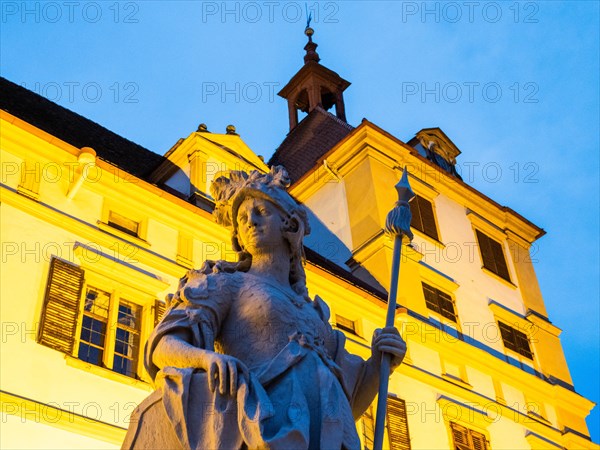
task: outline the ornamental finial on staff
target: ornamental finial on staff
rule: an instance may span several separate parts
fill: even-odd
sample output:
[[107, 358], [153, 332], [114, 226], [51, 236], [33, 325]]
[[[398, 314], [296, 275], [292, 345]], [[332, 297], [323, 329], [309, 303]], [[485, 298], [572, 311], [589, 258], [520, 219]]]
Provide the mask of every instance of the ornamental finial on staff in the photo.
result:
[[415, 195], [410, 186], [408, 179], [408, 173], [405, 166], [401, 180], [394, 186], [398, 194], [398, 200], [395, 204], [394, 208], [388, 213], [385, 226], [386, 232], [394, 236], [401, 235], [406, 236], [410, 242], [413, 237], [410, 227], [412, 216], [410, 209], [409, 203], [415, 196]]

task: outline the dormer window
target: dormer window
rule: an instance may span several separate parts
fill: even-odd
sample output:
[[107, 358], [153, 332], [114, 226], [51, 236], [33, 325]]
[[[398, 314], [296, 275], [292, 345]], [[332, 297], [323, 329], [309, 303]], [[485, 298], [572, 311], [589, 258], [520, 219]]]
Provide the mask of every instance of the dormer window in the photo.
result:
[[442, 130], [438, 128], [429, 128], [420, 130], [408, 144], [417, 150], [420, 154], [440, 168], [459, 179], [463, 180], [456, 169], [456, 158], [461, 152]]

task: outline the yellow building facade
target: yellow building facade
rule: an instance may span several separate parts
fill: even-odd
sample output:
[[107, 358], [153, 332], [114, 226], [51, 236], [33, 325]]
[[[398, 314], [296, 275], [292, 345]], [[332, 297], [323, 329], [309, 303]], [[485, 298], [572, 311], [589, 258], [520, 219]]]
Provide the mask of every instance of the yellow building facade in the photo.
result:
[[[318, 294], [330, 305], [332, 325], [346, 332], [349, 351], [368, 358], [372, 332], [384, 323], [391, 265], [392, 242], [382, 229], [397, 196], [393, 187], [406, 166], [416, 198], [411, 203], [415, 239], [402, 253], [396, 324], [408, 344], [407, 358], [391, 377], [386, 444], [391, 449], [598, 449], [590, 439], [585, 419], [594, 405], [575, 391], [560, 343], [560, 329], [549, 320], [528, 251], [544, 231], [509, 208], [500, 205], [464, 183], [452, 167], [460, 152], [441, 129], [422, 129], [406, 144], [365, 119], [357, 128], [346, 123], [342, 91], [350, 84], [319, 63], [315, 45], [310, 39], [304, 65], [279, 94], [289, 101], [290, 132], [270, 162], [285, 164], [293, 178], [290, 193], [308, 208], [313, 231], [307, 239], [307, 279], [310, 295]], [[213, 222], [209, 182], [227, 170], [268, 170], [268, 165], [249, 148], [231, 126], [222, 134], [209, 132], [203, 124], [161, 157], [8, 81], [2, 80], [1, 140], [2, 346], [1, 358], [2, 448], [119, 448], [132, 410], [153, 390], [140, 358], [144, 343], [164, 308], [165, 295], [176, 290], [179, 278], [207, 259], [233, 259], [228, 231]], [[374, 412], [370, 409], [357, 424], [365, 448], [371, 448]], [[299, 122], [298, 109], [308, 114]]]

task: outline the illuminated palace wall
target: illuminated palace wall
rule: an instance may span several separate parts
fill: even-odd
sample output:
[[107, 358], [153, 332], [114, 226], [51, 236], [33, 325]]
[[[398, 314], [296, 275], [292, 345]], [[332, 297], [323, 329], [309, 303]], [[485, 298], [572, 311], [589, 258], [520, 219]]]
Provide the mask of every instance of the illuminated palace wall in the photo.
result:
[[[233, 258], [227, 231], [211, 221], [212, 202], [207, 187], [216, 174], [226, 169], [269, 170], [231, 128], [226, 134], [209, 133], [202, 128], [181, 140], [162, 158], [5, 80], [3, 91], [17, 100], [1, 110], [2, 204], [2, 350], [1, 354], [2, 448], [119, 448], [132, 410], [152, 389], [141, 362], [144, 342], [165, 307], [162, 301], [189, 267], [199, 267], [204, 259]], [[395, 200], [394, 185], [406, 165], [417, 198], [412, 202], [414, 241], [402, 261], [396, 324], [409, 344], [406, 362], [391, 376], [386, 444], [395, 449], [483, 449], [594, 448], [584, 420], [594, 404], [575, 392], [559, 339], [560, 330], [549, 321], [528, 251], [543, 231], [520, 215], [473, 190], [437, 160], [461, 153], [440, 129], [421, 130], [411, 143], [404, 143], [367, 121], [351, 129], [295, 180], [290, 192], [310, 209], [314, 232], [307, 240], [307, 275], [310, 294], [318, 294], [330, 304], [332, 325], [346, 332], [350, 351], [368, 358], [372, 331], [384, 323], [391, 259], [391, 243], [381, 228]], [[356, 424], [366, 447], [371, 444], [373, 423], [371, 410]], [[315, 112], [333, 121], [334, 116], [319, 107]]]

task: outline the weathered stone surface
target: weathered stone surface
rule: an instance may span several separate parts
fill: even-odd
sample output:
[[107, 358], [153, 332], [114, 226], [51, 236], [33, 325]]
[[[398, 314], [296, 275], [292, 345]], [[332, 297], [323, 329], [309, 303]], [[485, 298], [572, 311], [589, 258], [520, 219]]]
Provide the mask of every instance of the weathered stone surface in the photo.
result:
[[158, 389], [136, 409], [123, 448], [140, 449], [161, 448], [202, 449], [271, 448], [275, 449], [360, 448], [354, 421], [371, 402], [377, 390], [381, 348], [392, 353], [394, 367], [401, 363], [406, 347], [395, 328], [378, 331], [374, 337], [372, 357], [367, 361], [344, 350], [345, 335], [330, 327], [328, 306], [318, 296], [312, 299], [308, 296], [302, 262], [302, 239], [309, 229], [306, 213], [286, 192], [287, 175], [282, 168], [274, 168], [269, 174], [237, 172], [214, 182], [213, 196], [217, 201], [215, 215], [218, 222], [231, 228], [234, 247], [238, 252], [239, 262], [207, 261], [200, 270], [192, 270], [182, 279], [165, 315], [153, 332], [146, 346], [145, 365]]

